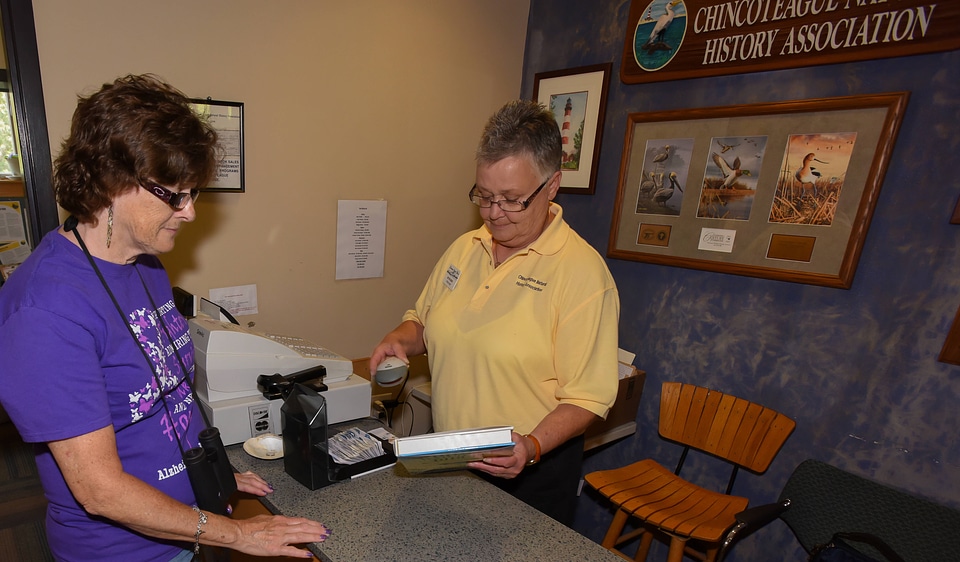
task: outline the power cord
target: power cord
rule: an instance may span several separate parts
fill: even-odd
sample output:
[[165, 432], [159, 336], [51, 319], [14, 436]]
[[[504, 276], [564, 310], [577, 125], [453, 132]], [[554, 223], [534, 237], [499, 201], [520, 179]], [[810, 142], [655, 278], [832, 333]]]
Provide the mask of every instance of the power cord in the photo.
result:
[[[390, 428], [396, 430], [398, 435], [402, 436], [407, 435], [412, 432], [416, 422], [416, 411], [413, 404], [408, 400], [401, 400], [406, 380], [405, 378], [395, 399], [375, 400], [373, 404], [377, 419], [384, 423]], [[399, 419], [396, 420], [400, 427], [394, 428], [393, 426], [395, 414], [398, 407], [400, 408]], [[409, 410], [409, 424], [405, 424], [407, 410]], [[426, 432], [429, 433], [433, 431], [432, 423]]]
[[[406, 406], [407, 408], [402, 408], [400, 412], [400, 417], [399, 421], [400, 429], [401, 433], [408, 435], [412, 432], [414, 426], [415, 416], [415, 411], [412, 404], [409, 403], [409, 401], [404, 401], [401, 406]], [[411, 421], [408, 429], [404, 430], [404, 412], [409, 407]]]
[[[394, 399], [388, 399], [386, 400], [377, 400], [373, 402], [374, 410], [377, 415], [377, 419], [383, 422], [389, 427], [393, 428], [393, 423], [394, 413], [397, 407], [407, 404], [406, 402]], [[402, 417], [402, 409], [401, 411], [401, 419]]]
[[389, 399], [383, 401], [384, 408], [387, 415], [387, 425], [392, 428], [393, 424], [393, 418], [394, 412], [397, 407], [401, 403], [399, 400]]
[[382, 402], [386, 415], [388, 427], [393, 427], [393, 416], [396, 408], [400, 405], [406, 403], [400, 400], [403, 395], [404, 390], [409, 377], [409, 372], [403, 378], [401, 385], [396, 395], [398, 399], [391, 399], [383, 400]]

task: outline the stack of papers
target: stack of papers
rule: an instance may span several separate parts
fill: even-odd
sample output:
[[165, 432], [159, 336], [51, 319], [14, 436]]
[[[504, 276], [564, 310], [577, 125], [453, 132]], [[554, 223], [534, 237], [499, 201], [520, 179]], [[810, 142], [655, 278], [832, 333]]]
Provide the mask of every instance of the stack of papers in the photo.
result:
[[337, 463], [343, 465], [349, 465], [379, 457], [385, 454], [381, 440], [358, 428], [352, 428], [335, 435], [328, 439], [328, 451], [331, 458]]

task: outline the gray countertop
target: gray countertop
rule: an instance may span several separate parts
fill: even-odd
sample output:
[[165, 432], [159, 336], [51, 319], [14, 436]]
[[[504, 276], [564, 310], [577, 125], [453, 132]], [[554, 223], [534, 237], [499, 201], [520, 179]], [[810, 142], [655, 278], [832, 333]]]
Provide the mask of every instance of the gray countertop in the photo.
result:
[[276, 490], [261, 500], [270, 512], [292, 516], [300, 516], [323, 522], [333, 531], [326, 542], [309, 545], [309, 549], [323, 562], [429, 561], [485, 560], [496, 561], [552, 562], [567, 560], [609, 562], [621, 559], [599, 545], [466, 471], [410, 476], [401, 466], [394, 466], [354, 479], [339, 482], [317, 490], [310, 490], [287, 474], [282, 460], [262, 460], [248, 455], [239, 444], [226, 449], [235, 469], [241, 472], [250, 470], [265, 478]]

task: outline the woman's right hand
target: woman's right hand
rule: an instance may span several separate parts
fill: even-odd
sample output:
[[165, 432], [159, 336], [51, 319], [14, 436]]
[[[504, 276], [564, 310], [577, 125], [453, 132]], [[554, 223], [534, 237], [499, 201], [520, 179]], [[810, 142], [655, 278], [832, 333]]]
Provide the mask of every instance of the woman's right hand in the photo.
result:
[[409, 365], [410, 361], [407, 355], [418, 355], [425, 352], [425, 345], [423, 341], [423, 326], [416, 322], [407, 320], [385, 336], [372, 352], [369, 361], [369, 369], [371, 377], [375, 376], [377, 367], [387, 356], [394, 356]]
[[372, 378], [376, 373], [377, 367], [388, 357], [394, 356], [401, 360], [405, 363], [410, 364], [402, 345], [399, 345], [400, 342], [388, 341], [389, 335], [375, 348], [370, 357], [369, 364], [370, 373]]

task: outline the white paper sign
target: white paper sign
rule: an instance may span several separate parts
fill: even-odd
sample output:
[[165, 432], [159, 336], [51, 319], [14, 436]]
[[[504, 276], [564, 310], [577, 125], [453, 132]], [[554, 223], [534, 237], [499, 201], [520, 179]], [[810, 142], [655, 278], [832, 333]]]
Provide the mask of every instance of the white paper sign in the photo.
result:
[[735, 230], [725, 229], [703, 228], [699, 240], [698, 249], [702, 250], [720, 252], [731, 253], [733, 249], [736, 232]]
[[383, 277], [387, 202], [382, 200], [377, 201], [367, 200], [340, 200], [338, 204], [337, 243], [336, 280]]
[[210, 289], [210, 300], [216, 303], [228, 311], [234, 316], [258, 314], [258, 308], [257, 289], [255, 284], [231, 287]]
[[0, 241], [26, 241], [26, 230], [22, 216], [20, 203], [15, 201], [0, 201]]

